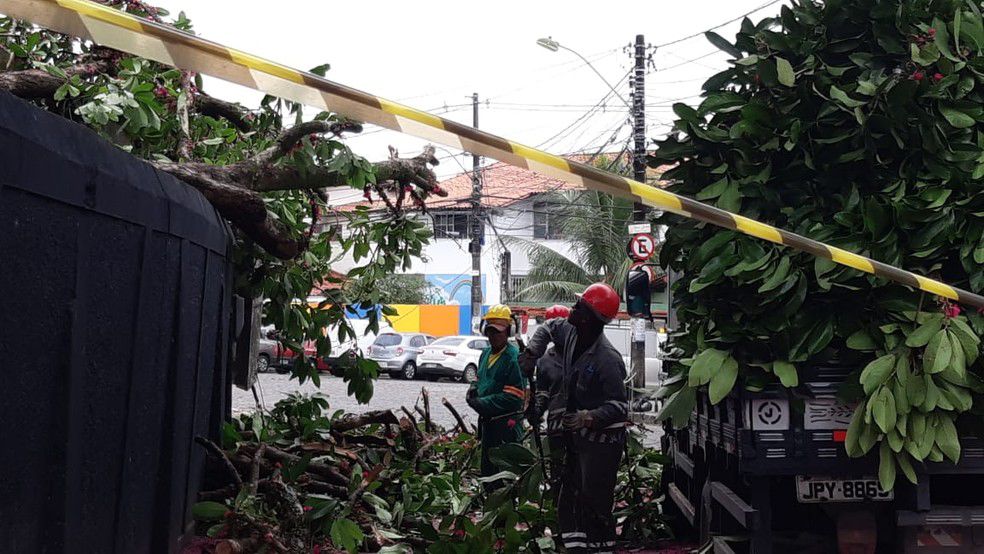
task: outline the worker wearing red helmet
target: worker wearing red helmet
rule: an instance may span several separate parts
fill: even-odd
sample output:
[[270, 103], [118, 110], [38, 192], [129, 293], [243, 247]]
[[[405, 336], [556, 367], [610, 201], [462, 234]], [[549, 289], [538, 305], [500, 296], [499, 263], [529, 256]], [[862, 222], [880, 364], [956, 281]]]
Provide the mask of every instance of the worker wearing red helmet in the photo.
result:
[[[563, 431], [562, 418], [566, 410], [566, 394], [564, 390], [563, 361], [552, 344], [536, 363], [535, 376], [531, 376], [531, 380], [535, 378], [537, 394], [530, 406], [532, 412], [528, 418], [531, 425], [539, 425], [545, 413], [547, 416], [547, 442], [551, 469], [549, 487], [552, 498], [556, 504], [566, 451], [566, 443]], [[545, 321], [557, 319], [566, 320], [570, 314], [570, 308], [560, 305], [553, 305], [545, 311]]]
[[562, 407], [561, 424], [568, 448], [557, 506], [562, 541], [568, 552], [606, 552], [614, 550], [615, 522], [613, 516], [614, 490], [625, 441], [625, 427], [628, 417], [628, 405], [625, 387], [626, 369], [621, 355], [604, 336], [604, 326], [617, 315], [621, 299], [613, 288], [601, 282], [588, 287], [575, 304], [567, 319], [551, 319], [537, 329], [520, 361], [524, 371], [531, 373], [552, 342], [563, 367], [563, 385], [558, 388], [558, 397], [550, 397], [548, 411], [557, 406]]

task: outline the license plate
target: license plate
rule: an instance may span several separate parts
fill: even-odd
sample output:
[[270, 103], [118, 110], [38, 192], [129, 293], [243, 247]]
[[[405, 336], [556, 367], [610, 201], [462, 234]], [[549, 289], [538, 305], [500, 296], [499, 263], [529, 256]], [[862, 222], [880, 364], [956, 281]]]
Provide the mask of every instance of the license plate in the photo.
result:
[[423, 364], [422, 363], [422, 367], [430, 368], [437, 367], [437, 364], [427, 363]]
[[804, 503], [842, 502], [879, 501], [890, 501], [894, 499], [894, 492], [882, 490], [877, 479], [873, 478], [845, 479], [832, 479], [820, 477], [796, 476], [798, 502]]

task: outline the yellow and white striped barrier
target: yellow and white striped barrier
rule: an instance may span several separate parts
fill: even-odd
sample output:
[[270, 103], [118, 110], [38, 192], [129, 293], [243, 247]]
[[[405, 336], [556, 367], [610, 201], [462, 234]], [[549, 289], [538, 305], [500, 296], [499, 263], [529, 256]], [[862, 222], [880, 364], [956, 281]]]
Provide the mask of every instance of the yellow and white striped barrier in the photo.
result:
[[338, 84], [314, 74], [297, 70], [86, 0], [0, 0], [0, 13], [171, 66], [220, 78], [276, 96], [491, 158], [591, 189], [601, 191], [806, 252], [852, 268], [978, 308], [984, 308], [984, 297], [745, 217], [620, 176], [504, 139], [500, 137]]

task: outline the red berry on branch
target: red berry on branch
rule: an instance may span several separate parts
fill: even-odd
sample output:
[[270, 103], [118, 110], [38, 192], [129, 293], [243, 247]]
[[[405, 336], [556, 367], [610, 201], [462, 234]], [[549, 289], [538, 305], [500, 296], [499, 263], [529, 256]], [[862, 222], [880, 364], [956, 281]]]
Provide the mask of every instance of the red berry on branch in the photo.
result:
[[311, 506], [304, 506], [303, 509], [304, 512], [308, 512], [312, 510], [314, 508]]
[[916, 81], [920, 81], [924, 79], [925, 75], [922, 71], [916, 71], [911, 75], [911, 79]]
[[938, 72], [933, 75], [933, 78], [936, 83], [937, 82], [941, 81], [944, 77], [941, 73]]
[[369, 480], [370, 473], [367, 471], [363, 471], [362, 475], [363, 479]]
[[936, 33], [936, 32], [935, 28], [929, 28], [927, 31], [927, 35], [931, 38], [935, 37]]

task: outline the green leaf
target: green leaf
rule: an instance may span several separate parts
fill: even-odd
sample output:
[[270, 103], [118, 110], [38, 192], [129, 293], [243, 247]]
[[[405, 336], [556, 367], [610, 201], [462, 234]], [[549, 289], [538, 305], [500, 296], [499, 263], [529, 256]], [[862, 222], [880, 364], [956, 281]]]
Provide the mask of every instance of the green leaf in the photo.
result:
[[870, 395], [879, 387], [887, 381], [892, 374], [896, 360], [894, 354], [888, 354], [878, 358], [867, 364], [860, 376], [860, 382], [866, 394]]
[[877, 347], [873, 339], [865, 329], [860, 329], [848, 337], [846, 344], [851, 349], [862, 351], [871, 351], [876, 349]]
[[950, 320], [950, 331], [957, 339], [964, 354], [966, 365], [970, 366], [976, 361], [979, 355], [980, 339], [968, 325], [958, 317]]
[[883, 490], [893, 490], [896, 477], [896, 468], [893, 454], [886, 440], [881, 442], [879, 454], [879, 482]]
[[777, 57], [776, 60], [778, 79], [779, 83], [789, 87], [795, 86], [795, 75], [792, 67], [789, 61], [781, 57]]
[[692, 411], [696, 404], [696, 389], [686, 386], [669, 397], [658, 414], [657, 418], [660, 422], [670, 420], [676, 429], [682, 429], [688, 424]]
[[931, 412], [935, 409], [940, 399], [940, 393], [938, 388], [933, 381], [932, 376], [928, 373], [924, 373], [922, 379], [925, 385], [925, 398], [920, 407], [921, 410], [926, 413]]
[[798, 375], [796, 368], [793, 364], [787, 361], [775, 361], [773, 364], [773, 371], [785, 387], [790, 388], [796, 387], [799, 384]]
[[714, 349], [706, 349], [696, 356], [692, 366], [689, 371], [688, 382], [691, 387], [695, 387], [708, 384], [721, 367], [724, 361], [729, 356], [726, 351]]
[[937, 18], [933, 22], [933, 27], [936, 32], [934, 39], [934, 44], [939, 52], [947, 59], [954, 62], [959, 62], [962, 60], [955, 55], [950, 46], [950, 36], [946, 24]]
[[892, 429], [885, 437], [885, 439], [888, 443], [890, 447], [893, 452], [897, 453], [901, 452], [903, 445], [903, 440], [900, 434], [896, 429]]
[[940, 330], [943, 320], [942, 314], [937, 314], [941, 317], [935, 317], [920, 326], [907, 337], [905, 344], [911, 347], [921, 347], [927, 345], [932, 337]]
[[951, 358], [950, 363], [944, 371], [942, 372], [944, 376], [951, 373], [957, 378], [956, 383], [966, 382], [966, 376], [967, 368], [965, 356], [963, 348], [958, 338], [951, 331], [946, 330], [946, 340], [950, 341], [951, 351]]
[[879, 436], [879, 432], [876, 425], [864, 425], [859, 440], [859, 446], [862, 455], [867, 454], [877, 442]]
[[908, 481], [913, 484], [917, 484], [918, 480], [913, 468], [906, 454], [901, 452], [895, 455], [896, 462]]
[[709, 31], [705, 33], [706, 39], [719, 49], [729, 54], [735, 58], [741, 58], [743, 53], [734, 45], [713, 31]]
[[780, 260], [775, 270], [769, 278], [759, 288], [757, 292], [761, 293], [770, 291], [776, 288], [784, 282], [789, 273], [791, 265], [791, 261], [789, 256], [783, 256]]
[[333, 521], [330, 531], [331, 539], [334, 545], [347, 551], [351, 554], [355, 553], [363, 541], [365, 537], [363, 533], [356, 523], [346, 518], [340, 518]]
[[721, 365], [719, 370], [712, 376], [709, 387], [709, 398], [712, 404], [717, 404], [727, 396], [733, 388], [737, 379], [738, 369], [737, 361], [733, 358], [728, 356]]
[[862, 405], [856, 408], [853, 415], [847, 430], [845, 441], [845, 451], [849, 457], [855, 458], [864, 455], [860, 446], [860, 439], [863, 432], [864, 425], [864, 417], [865, 407]]
[[212, 521], [222, 519], [226, 512], [230, 510], [229, 506], [213, 501], [203, 501], [194, 504], [192, 507], [192, 515], [194, 519], [202, 521]]
[[936, 45], [931, 43], [920, 46], [914, 43], [910, 45], [910, 54], [913, 61], [922, 66], [928, 66], [933, 64], [940, 58], [940, 52]]
[[695, 198], [699, 200], [707, 200], [719, 197], [728, 187], [729, 183], [729, 179], [726, 177], [723, 178], [704, 188], [695, 195]]
[[939, 109], [941, 113], [949, 124], [956, 128], [960, 129], [972, 127], [976, 124], [976, 120], [969, 115], [950, 105], [944, 104], [940, 104]]
[[874, 403], [872, 410], [873, 419], [883, 433], [887, 433], [895, 427], [897, 419], [897, 414], [894, 396], [888, 387], [881, 387], [876, 395], [869, 399], [869, 403]]
[[908, 400], [911, 406], [920, 406], [925, 402], [926, 394], [926, 387], [924, 377], [921, 375], [913, 375], [907, 380], [906, 389]]
[[931, 338], [924, 353], [923, 362], [923, 369], [928, 373], [938, 373], [944, 371], [950, 362], [952, 353], [951, 344], [944, 330], [940, 330]]
[[958, 463], [960, 456], [961, 448], [956, 428], [954, 423], [950, 416], [945, 414], [938, 415], [938, 424], [935, 442], [943, 453], [954, 463]]
[[831, 86], [830, 92], [830, 96], [844, 105], [850, 108], [859, 107], [865, 105], [865, 102], [853, 99], [847, 95], [848, 94], [835, 86]]

